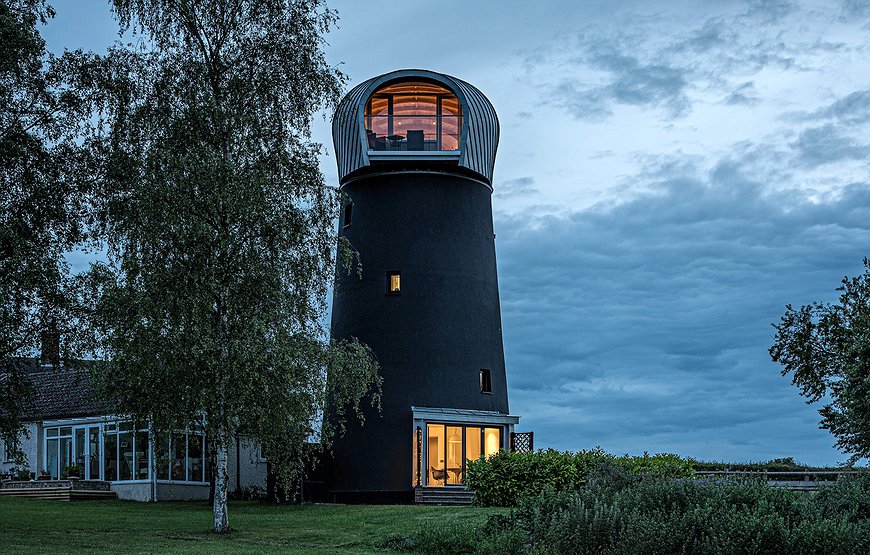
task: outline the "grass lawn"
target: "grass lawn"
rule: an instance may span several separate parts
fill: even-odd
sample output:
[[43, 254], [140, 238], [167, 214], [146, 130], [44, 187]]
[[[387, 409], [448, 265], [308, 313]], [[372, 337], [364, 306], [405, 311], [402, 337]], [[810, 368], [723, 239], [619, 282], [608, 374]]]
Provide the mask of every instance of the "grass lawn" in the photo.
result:
[[90, 501], [66, 502], [26, 499], [0, 498], [0, 553], [28, 554], [33, 553], [110, 552], [121, 553], [182, 552], [186, 554], [225, 552], [230, 553], [325, 553], [347, 554], [386, 553], [376, 546], [385, 538], [392, 535], [409, 533], [429, 523], [447, 523], [454, 521], [485, 520], [488, 515], [504, 510], [466, 507], [327, 505], [284, 506], [264, 505], [254, 502], [231, 502], [229, 510], [231, 533], [220, 536], [210, 533], [211, 511], [206, 503], [141, 503], [121, 501]]

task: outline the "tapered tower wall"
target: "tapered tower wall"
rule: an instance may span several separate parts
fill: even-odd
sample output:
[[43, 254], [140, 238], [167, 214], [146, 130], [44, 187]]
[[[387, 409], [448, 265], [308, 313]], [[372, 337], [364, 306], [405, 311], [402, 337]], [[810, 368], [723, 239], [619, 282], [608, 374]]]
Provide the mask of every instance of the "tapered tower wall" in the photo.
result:
[[[499, 127], [491, 105], [476, 88], [455, 78], [418, 70], [404, 70], [369, 80], [351, 91], [338, 109], [333, 126], [342, 190], [347, 201], [338, 229], [358, 253], [363, 275], [339, 269], [333, 301], [331, 335], [335, 340], [355, 337], [370, 347], [378, 359], [383, 380], [380, 412], [364, 407], [364, 425], [351, 419], [345, 435], [334, 440], [327, 485], [332, 500], [409, 501], [415, 484], [426, 485], [428, 466], [415, 453], [426, 448], [419, 439], [431, 421], [413, 416], [414, 406], [465, 411], [443, 419], [445, 425], [458, 418], [468, 426], [499, 426], [502, 447], [516, 417], [509, 417], [491, 203], [491, 180]], [[376, 143], [363, 121], [363, 105], [378, 86], [399, 79], [427, 80], [450, 88], [462, 102], [462, 139], [457, 152], [390, 151], [390, 143]], [[389, 292], [389, 274], [400, 273], [399, 294]], [[490, 391], [481, 391], [481, 370], [488, 371]], [[464, 462], [450, 471], [457, 475], [464, 470]], [[406, 138], [397, 135], [389, 140], [399, 143]], [[441, 472], [449, 467], [445, 459]]]

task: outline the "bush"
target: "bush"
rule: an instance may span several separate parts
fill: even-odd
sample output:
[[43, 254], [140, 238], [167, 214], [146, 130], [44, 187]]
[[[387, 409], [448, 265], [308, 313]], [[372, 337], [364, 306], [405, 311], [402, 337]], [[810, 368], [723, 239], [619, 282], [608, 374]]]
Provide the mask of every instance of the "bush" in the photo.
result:
[[796, 461], [791, 457], [784, 457], [762, 462], [745, 462], [739, 463], [715, 461], [701, 461], [693, 459], [688, 459], [695, 471], [715, 471], [730, 470], [728, 471], [785, 472], [818, 471], [837, 471], [853, 469], [853, 467], [816, 467], [804, 465]]
[[517, 552], [560, 554], [604, 553], [611, 554], [658, 554], [687, 553], [707, 555], [751, 553], [756, 554], [802, 553], [849, 554], [868, 553], [870, 524], [850, 509], [831, 511], [832, 499], [840, 500], [835, 506], [853, 505], [857, 494], [867, 507], [868, 493], [862, 485], [832, 486], [825, 497], [771, 488], [764, 484], [732, 481], [716, 483], [682, 479], [643, 479], [617, 490], [591, 487], [592, 476], [590, 486], [579, 491], [547, 492], [524, 498], [499, 530], [493, 530], [487, 544], [493, 544], [503, 538]]
[[[468, 488], [474, 490], [476, 502], [484, 506], [515, 506], [520, 498], [549, 490], [555, 491], [578, 490], [586, 484], [591, 472], [598, 470], [598, 476], [616, 479], [620, 472], [625, 475], [618, 478], [624, 482], [629, 476], [688, 477], [694, 475], [690, 462], [673, 454], [645, 455], [638, 457], [624, 456], [616, 457], [598, 449], [575, 452], [561, 452], [550, 449], [527, 453], [502, 451], [487, 458], [469, 462], [467, 466], [466, 484]], [[609, 472], [602, 472], [605, 466], [609, 468]]]
[[83, 465], [74, 464], [63, 467], [61, 474], [61, 478], [63, 479], [71, 477], [76, 477], [81, 478], [83, 474]]

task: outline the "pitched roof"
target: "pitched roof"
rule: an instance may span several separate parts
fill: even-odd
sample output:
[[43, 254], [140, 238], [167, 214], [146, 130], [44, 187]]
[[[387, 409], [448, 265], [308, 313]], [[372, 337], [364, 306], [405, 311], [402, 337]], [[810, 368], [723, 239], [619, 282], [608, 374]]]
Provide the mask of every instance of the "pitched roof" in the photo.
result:
[[41, 365], [34, 359], [17, 360], [18, 370], [23, 372], [34, 387], [35, 393], [32, 405], [25, 415], [26, 420], [38, 420], [90, 416], [113, 413], [112, 405], [106, 401], [98, 399], [95, 394], [89, 370], [90, 362], [79, 362], [74, 365], [63, 365], [55, 367]]

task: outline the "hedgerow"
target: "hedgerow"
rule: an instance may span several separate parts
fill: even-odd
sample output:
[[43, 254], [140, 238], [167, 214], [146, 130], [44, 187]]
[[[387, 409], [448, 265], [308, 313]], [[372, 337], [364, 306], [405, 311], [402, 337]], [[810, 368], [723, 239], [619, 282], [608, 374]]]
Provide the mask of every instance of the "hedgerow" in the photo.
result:
[[467, 466], [466, 486], [475, 491], [476, 504], [487, 506], [514, 506], [521, 497], [538, 493], [547, 490], [560, 491], [581, 489], [587, 482], [590, 472], [604, 465], [616, 466], [634, 476], [650, 476], [676, 478], [693, 476], [693, 471], [689, 461], [672, 454], [665, 454], [617, 457], [598, 449], [575, 452], [563, 452], [550, 449], [527, 453], [502, 451], [492, 456], [469, 462]]
[[486, 554], [554, 554], [669, 555], [675, 553], [706, 555], [744, 554], [809, 554], [856, 555], [870, 552], [870, 476], [845, 477], [813, 494], [772, 488], [762, 482], [716, 481], [638, 476], [618, 463], [607, 461], [591, 471], [586, 487], [559, 492], [548, 490], [522, 498], [510, 514], [491, 517], [486, 524], [462, 527], [425, 528], [401, 541], [394, 540], [390, 547], [407, 551], [443, 553], [456, 552]]

